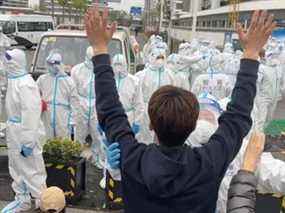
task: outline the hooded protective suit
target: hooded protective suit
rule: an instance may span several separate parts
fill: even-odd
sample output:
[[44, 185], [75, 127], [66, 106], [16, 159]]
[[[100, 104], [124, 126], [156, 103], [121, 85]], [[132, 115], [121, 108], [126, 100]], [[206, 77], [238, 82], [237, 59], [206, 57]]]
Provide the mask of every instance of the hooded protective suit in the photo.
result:
[[190, 57], [185, 56], [176, 54], [172, 54], [168, 57], [167, 62], [167, 67], [171, 72], [172, 77], [174, 82], [173, 81], [173, 86], [176, 86], [184, 89], [189, 91], [191, 88], [191, 66], [196, 63], [200, 61], [203, 57], [199, 55], [197, 55]]
[[163, 41], [162, 37], [156, 35], [152, 35], [148, 41], [145, 45], [143, 49], [143, 61], [145, 65], [148, 65], [149, 61], [149, 55], [151, 54], [152, 50], [152, 48], [158, 44], [163, 42]]
[[276, 109], [277, 104], [282, 98], [281, 92], [282, 70], [281, 66], [277, 64], [273, 65], [271, 60], [268, 66], [266, 62], [266, 64], [262, 64], [259, 69], [258, 78], [258, 86], [257, 95], [255, 100], [256, 110], [256, 114], [254, 118], [254, 122], [258, 131], [263, 131], [267, 124], [273, 119], [274, 113]]
[[192, 87], [192, 92], [198, 96], [203, 93], [209, 93], [218, 99], [222, 99], [230, 95], [232, 90], [233, 85], [231, 83], [227, 75], [221, 73], [222, 66], [223, 60], [221, 54], [210, 55], [208, 72], [209, 73], [200, 75], [196, 78]]
[[71, 123], [72, 119], [76, 120], [77, 112], [77, 108], [79, 105], [78, 95], [77, 94], [75, 85], [72, 79], [63, 71], [62, 66], [62, 56], [54, 51], [52, 51], [46, 60], [49, 73], [43, 75], [39, 77], [37, 83], [39, 87], [41, 95], [43, 101], [47, 103], [47, 110], [43, 112], [42, 117], [45, 127], [48, 139], [57, 138], [70, 138], [72, 129]]
[[[128, 73], [128, 69], [126, 60], [123, 55], [119, 54], [115, 55], [112, 61], [112, 64], [115, 76], [116, 84], [117, 88], [120, 98], [121, 103], [122, 103], [128, 117], [130, 123], [133, 127], [137, 126], [137, 128], [141, 128], [143, 120], [144, 112], [144, 106], [142, 90], [141, 89], [138, 78]], [[140, 132], [134, 132], [138, 134], [137, 136], [138, 140], [142, 139]]]
[[8, 118], [6, 131], [7, 133], [7, 140], [9, 163], [9, 171], [13, 180], [12, 187], [16, 195], [15, 200], [3, 209], [2, 212], [13, 212], [28, 211], [31, 207], [31, 194], [37, 201], [39, 200], [41, 191], [46, 187], [46, 174], [45, 167], [42, 155], [42, 146], [40, 141], [44, 130], [40, 119], [41, 113], [41, 100], [38, 87], [26, 70], [26, 57], [24, 52], [15, 48], [13, 51], [6, 51], [5, 64], [8, 80], [8, 88], [6, 98], [6, 109]]
[[86, 51], [86, 56], [84, 62], [73, 67], [71, 71], [71, 77], [75, 83], [78, 97], [79, 101], [79, 105], [75, 107], [77, 107], [77, 115], [75, 119], [75, 140], [80, 142], [81, 144], [85, 144], [87, 136], [90, 135], [92, 139], [91, 149], [86, 150], [84, 157], [88, 158], [92, 157], [92, 161], [100, 168], [103, 166], [99, 164], [103, 162], [103, 151], [101, 147], [99, 134], [97, 126], [98, 126], [97, 115], [95, 107], [96, 102], [95, 91], [95, 78], [93, 65], [92, 60], [93, 55], [93, 51], [92, 47], [88, 47]]
[[225, 46], [224, 50], [222, 54], [224, 63], [223, 63], [221, 72], [224, 74], [228, 75], [229, 78], [232, 85], [234, 85], [236, 81], [237, 74], [239, 70], [241, 56], [238, 52], [238, 54], [235, 54], [231, 43], [226, 43]]
[[143, 97], [145, 112], [143, 117], [144, 117], [142, 124], [142, 133], [141, 133], [143, 138], [142, 142], [147, 143], [154, 143], [154, 135], [148, 128], [150, 123], [147, 111], [148, 107], [148, 103], [153, 93], [158, 89], [163, 86], [168, 85], [172, 85], [173, 81], [169, 69], [165, 68], [166, 60], [166, 50], [158, 48], [155, 46], [152, 51], [149, 57], [149, 64], [144, 70], [137, 73], [136, 75], [139, 79], [141, 89], [143, 93]]
[[94, 88], [95, 88], [94, 82], [95, 80], [94, 70], [92, 60], [93, 55], [93, 51], [92, 47], [88, 47], [86, 51], [86, 56], [84, 62], [73, 67], [71, 71], [71, 77], [75, 83], [80, 104], [77, 108], [78, 115], [75, 121], [75, 140], [79, 141], [82, 145], [86, 143], [86, 136], [91, 135], [93, 142], [98, 145], [99, 142], [98, 137], [97, 125], [98, 121], [97, 120], [97, 116], [95, 108], [96, 101]]

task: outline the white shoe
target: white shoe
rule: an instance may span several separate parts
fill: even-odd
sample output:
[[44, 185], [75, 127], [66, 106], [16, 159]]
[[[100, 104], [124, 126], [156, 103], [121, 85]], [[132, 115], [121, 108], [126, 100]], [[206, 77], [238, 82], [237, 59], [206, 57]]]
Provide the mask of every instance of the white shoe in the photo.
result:
[[4, 208], [1, 211], [1, 213], [17, 213], [26, 212], [30, 210], [31, 210], [31, 203], [28, 203], [19, 201], [15, 200], [17, 201], [14, 201], [10, 203]]
[[104, 176], [101, 180], [99, 184], [99, 186], [103, 189], [107, 188], [106, 187], [106, 177]]

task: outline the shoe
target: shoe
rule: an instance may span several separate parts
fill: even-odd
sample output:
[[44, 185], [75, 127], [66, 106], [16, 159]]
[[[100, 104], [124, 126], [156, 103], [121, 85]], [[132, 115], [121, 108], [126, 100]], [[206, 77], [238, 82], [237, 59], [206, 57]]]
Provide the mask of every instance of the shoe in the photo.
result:
[[104, 190], [106, 187], [106, 177], [104, 176], [101, 180], [99, 184], [100, 188], [102, 188]]
[[19, 201], [15, 200], [17, 201], [14, 201], [10, 203], [4, 208], [1, 211], [1, 213], [20, 213], [27, 212], [31, 210], [31, 203], [28, 203]]

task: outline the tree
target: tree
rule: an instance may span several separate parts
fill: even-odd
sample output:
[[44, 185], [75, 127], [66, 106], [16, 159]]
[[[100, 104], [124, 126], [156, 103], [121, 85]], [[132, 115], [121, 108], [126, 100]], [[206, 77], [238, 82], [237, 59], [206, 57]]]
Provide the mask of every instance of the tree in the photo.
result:
[[58, 3], [61, 7], [62, 5], [63, 11], [63, 22], [64, 24], [65, 12], [65, 8], [69, 2], [69, 0], [58, 0]]
[[80, 22], [82, 13], [83, 12], [87, 9], [88, 5], [88, 0], [72, 0], [72, 5], [76, 10], [78, 14], [79, 18], [79, 22]]

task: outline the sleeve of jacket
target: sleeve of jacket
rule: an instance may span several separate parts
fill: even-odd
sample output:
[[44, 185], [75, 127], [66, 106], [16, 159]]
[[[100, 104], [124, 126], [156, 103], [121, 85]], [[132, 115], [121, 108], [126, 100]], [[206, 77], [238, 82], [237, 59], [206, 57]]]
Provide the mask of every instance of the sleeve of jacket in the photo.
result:
[[[119, 99], [119, 96], [117, 90], [112, 67], [110, 65], [110, 57], [107, 55], [100, 55], [93, 57], [93, 60], [95, 76], [96, 107], [98, 118], [99, 123], [104, 131], [107, 139], [111, 143], [117, 142], [120, 144], [121, 154], [121, 167], [123, 171], [126, 169], [135, 172], [139, 169], [139, 162], [142, 155], [146, 148], [146, 146], [142, 144], [137, 143], [136, 139], [129, 123], [127, 116], [123, 107]], [[133, 168], [125, 166], [129, 161], [132, 161]]]
[[227, 106], [227, 110], [219, 117], [219, 125], [217, 130], [210, 139], [208, 144], [202, 147], [200, 151], [205, 153], [202, 154], [207, 157], [215, 173], [215, 177], [222, 179], [229, 165], [239, 151], [242, 144], [243, 139], [248, 133], [252, 125], [251, 112], [253, 108], [254, 99], [256, 95], [256, 85], [259, 62], [254, 60], [242, 59], [240, 70], [238, 74], [236, 84], [232, 93], [231, 102]]
[[255, 213], [256, 195], [257, 179], [254, 175], [253, 173], [241, 170], [242, 171], [239, 171], [237, 175], [233, 177], [230, 187], [228, 195], [227, 212], [228, 213]]

